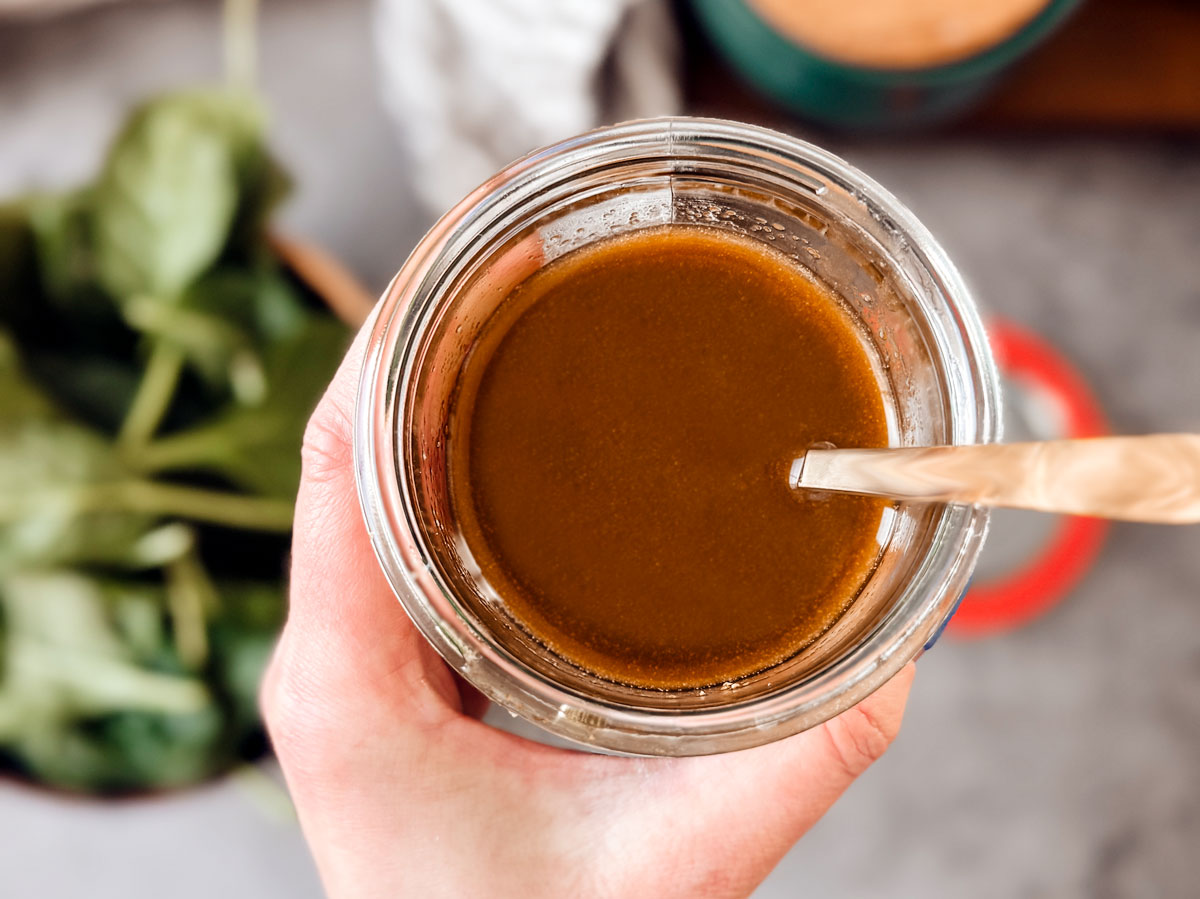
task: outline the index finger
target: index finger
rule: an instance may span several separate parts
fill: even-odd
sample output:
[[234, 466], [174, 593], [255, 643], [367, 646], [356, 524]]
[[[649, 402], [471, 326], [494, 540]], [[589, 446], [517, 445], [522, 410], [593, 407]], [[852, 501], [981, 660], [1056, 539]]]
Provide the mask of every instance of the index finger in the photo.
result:
[[353, 425], [356, 394], [371, 322], [360, 331], [309, 421], [302, 446], [302, 477], [296, 501], [288, 619], [281, 639], [280, 660], [296, 674], [345, 699], [352, 693], [377, 693], [382, 681], [403, 678], [402, 691], [418, 697], [432, 685], [447, 700], [455, 693], [449, 672], [409, 620], [376, 559], [364, 521], [355, 483], [353, 456]]

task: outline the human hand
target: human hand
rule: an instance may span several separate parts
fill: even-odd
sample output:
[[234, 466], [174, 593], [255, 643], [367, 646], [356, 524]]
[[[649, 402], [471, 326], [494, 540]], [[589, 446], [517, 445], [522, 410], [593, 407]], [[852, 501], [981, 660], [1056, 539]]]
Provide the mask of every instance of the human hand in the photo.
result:
[[361, 334], [308, 425], [303, 456], [304, 472], [296, 509], [289, 617], [262, 689], [265, 719], [325, 888], [331, 899], [418, 897], [746, 897], [857, 776], [884, 752], [898, 731], [913, 673], [912, 665], [859, 705], [819, 727], [767, 746], [717, 756], [670, 759], [621, 758], [546, 747], [497, 730], [477, 720], [485, 704], [481, 696], [458, 679], [410, 622], [376, 562], [358, 505], [351, 454], [354, 396], [365, 340]]

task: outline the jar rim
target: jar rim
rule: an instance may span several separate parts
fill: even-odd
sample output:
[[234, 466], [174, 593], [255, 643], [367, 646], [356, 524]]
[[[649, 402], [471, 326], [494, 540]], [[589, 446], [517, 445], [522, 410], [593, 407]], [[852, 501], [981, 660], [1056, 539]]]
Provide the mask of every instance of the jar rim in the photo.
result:
[[954, 265], [927, 229], [886, 189], [838, 157], [805, 141], [764, 128], [718, 119], [664, 116], [601, 128], [529, 153], [480, 185], [442, 217], [420, 241], [384, 293], [366, 326], [369, 333], [358, 389], [354, 428], [355, 472], [359, 498], [376, 555], [408, 616], [448, 663], [492, 699], [562, 737], [614, 751], [656, 755], [704, 754], [749, 747], [803, 730], [857, 703], [919, 654], [939, 631], [965, 587], [986, 531], [988, 512], [978, 507], [946, 506], [938, 514], [929, 549], [883, 622], [841, 658], [792, 686], [738, 703], [686, 711], [634, 707], [582, 695], [536, 672], [482, 637], [453, 608], [414, 520], [401, 459], [399, 420], [405, 389], [415, 374], [412, 349], [421, 333], [421, 314], [446, 296], [422, 295], [452, 251], [478, 235], [492, 217], [530, 197], [583, 161], [608, 153], [646, 153], [673, 159], [705, 146], [784, 167], [799, 184], [806, 170], [846, 188], [887, 231], [900, 234], [945, 301], [942, 323], [954, 332], [956, 347], [938, 346], [938, 353], [948, 353], [959, 402], [950, 404], [950, 438], [953, 443], [991, 442], [999, 438], [1000, 383], [977, 309]]

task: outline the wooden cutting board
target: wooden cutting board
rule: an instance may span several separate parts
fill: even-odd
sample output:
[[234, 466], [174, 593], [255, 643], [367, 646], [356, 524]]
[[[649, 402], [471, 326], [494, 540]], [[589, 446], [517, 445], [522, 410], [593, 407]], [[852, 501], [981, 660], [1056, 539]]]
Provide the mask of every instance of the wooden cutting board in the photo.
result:
[[964, 124], [990, 128], [1141, 128], [1149, 130], [1200, 130], [1200, 2], [1196, 0], [1088, 0], [1061, 30], [1012, 72], [1007, 82]]

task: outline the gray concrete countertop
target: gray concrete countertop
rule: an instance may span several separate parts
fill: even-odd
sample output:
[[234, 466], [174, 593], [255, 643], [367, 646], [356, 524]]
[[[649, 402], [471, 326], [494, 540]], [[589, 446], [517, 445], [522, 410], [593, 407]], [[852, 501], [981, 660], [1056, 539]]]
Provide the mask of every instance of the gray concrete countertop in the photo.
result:
[[[951, 897], [1195, 895], [1195, 850], [1200, 838], [1200, 547], [1195, 529], [1117, 526], [1097, 567], [1064, 606], [1017, 634], [978, 642], [943, 641], [922, 660], [903, 734], [893, 749], [795, 849], [755, 895], [767, 899], [798, 896]], [[1200, 429], [1200, 143], [1183, 140], [1073, 138], [1003, 140], [959, 139], [840, 144], [834, 148], [898, 193], [943, 241], [989, 309], [1040, 331], [1074, 360], [1096, 389], [1118, 430]], [[178, 796], [101, 807], [0, 783], [0, 897], [315, 897], [321, 893], [295, 824], [272, 814], [238, 781], [228, 781]], [[264, 10], [263, 80], [274, 114], [275, 143], [301, 185], [283, 218], [286, 226], [333, 249], [374, 288], [382, 288], [429, 222], [411, 195], [404, 159], [378, 104], [366, 1], [270, 0]], [[0, 24], [0, 194], [69, 183], [90, 173], [126, 105], [149, 90], [217, 77], [217, 5], [196, 0], [168, 3], [117, 6], [43, 24]]]

